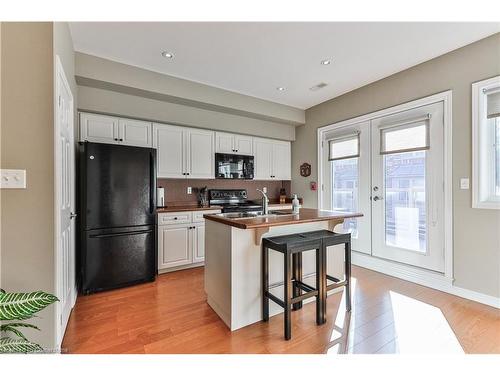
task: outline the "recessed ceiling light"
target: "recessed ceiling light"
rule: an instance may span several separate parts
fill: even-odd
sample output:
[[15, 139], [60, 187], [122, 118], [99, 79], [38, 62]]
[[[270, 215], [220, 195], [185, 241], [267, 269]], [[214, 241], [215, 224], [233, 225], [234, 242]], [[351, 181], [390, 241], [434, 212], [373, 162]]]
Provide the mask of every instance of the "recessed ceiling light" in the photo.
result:
[[277, 87], [276, 89], [279, 91], [283, 91], [286, 89], [283, 87]]
[[173, 53], [167, 51], [163, 51], [161, 54], [162, 56], [166, 58], [171, 59], [174, 57]]
[[331, 64], [331, 60], [330, 59], [326, 59], [321, 61], [321, 65], [327, 65]]

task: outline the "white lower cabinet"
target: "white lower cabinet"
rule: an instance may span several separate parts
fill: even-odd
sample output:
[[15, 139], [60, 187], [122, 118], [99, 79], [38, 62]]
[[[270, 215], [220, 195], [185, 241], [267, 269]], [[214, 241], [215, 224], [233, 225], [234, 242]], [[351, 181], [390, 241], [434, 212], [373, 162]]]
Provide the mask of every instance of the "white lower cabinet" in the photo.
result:
[[165, 271], [170, 269], [175, 270], [184, 268], [188, 268], [194, 265], [200, 265], [204, 262], [205, 252], [205, 225], [203, 217], [204, 214], [219, 213], [221, 210], [205, 210], [203, 211], [191, 211], [160, 213], [158, 215], [158, 271]]
[[197, 224], [199, 225], [194, 226], [193, 233], [194, 237], [193, 246], [193, 263], [202, 262], [204, 261], [205, 253], [205, 225], [201, 225]]
[[159, 259], [158, 267], [161, 269], [180, 266], [192, 263], [192, 252], [191, 247], [192, 239], [190, 227], [184, 225], [180, 226], [159, 226], [158, 235]]

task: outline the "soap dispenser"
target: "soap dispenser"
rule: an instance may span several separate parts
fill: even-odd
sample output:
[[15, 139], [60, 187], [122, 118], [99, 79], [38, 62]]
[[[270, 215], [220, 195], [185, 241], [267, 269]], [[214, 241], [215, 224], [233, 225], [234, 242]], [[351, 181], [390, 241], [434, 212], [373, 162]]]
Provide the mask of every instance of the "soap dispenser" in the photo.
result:
[[296, 194], [295, 193], [292, 202], [292, 211], [294, 214], [298, 214], [299, 212], [299, 206], [300, 204]]

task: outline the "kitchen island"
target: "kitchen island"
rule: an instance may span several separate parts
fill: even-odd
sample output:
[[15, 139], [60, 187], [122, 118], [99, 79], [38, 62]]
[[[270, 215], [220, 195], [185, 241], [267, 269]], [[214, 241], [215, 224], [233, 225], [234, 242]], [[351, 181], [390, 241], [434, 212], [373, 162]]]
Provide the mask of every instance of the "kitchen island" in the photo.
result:
[[[363, 214], [330, 211], [302, 208], [298, 214], [284, 211], [280, 213], [253, 217], [235, 217], [225, 214], [205, 215], [205, 290], [207, 294], [207, 302], [232, 331], [262, 320], [261, 267], [261, 239], [264, 237], [326, 229], [332, 230], [348, 218], [361, 217]], [[270, 290], [280, 298], [283, 294], [283, 254], [271, 251], [269, 257], [269, 274]], [[335, 246], [328, 249], [328, 258], [327, 270], [328, 274], [343, 279], [344, 255], [342, 247]], [[303, 280], [308, 284], [315, 286], [315, 251], [305, 252], [303, 258]], [[277, 304], [270, 303], [270, 316], [284, 311]]]

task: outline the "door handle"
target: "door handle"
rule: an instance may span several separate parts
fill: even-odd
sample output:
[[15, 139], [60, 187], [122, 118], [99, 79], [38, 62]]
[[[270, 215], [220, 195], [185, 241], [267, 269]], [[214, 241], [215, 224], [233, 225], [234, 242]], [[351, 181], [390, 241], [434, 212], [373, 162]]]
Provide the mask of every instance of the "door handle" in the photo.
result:
[[383, 200], [383, 197], [375, 196], [374, 198], [373, 196], [373, 201]]
[[72, 212], [71, 212], [69, 216], [70, 219], [73, 219], [77, 217], [77, 214]]

